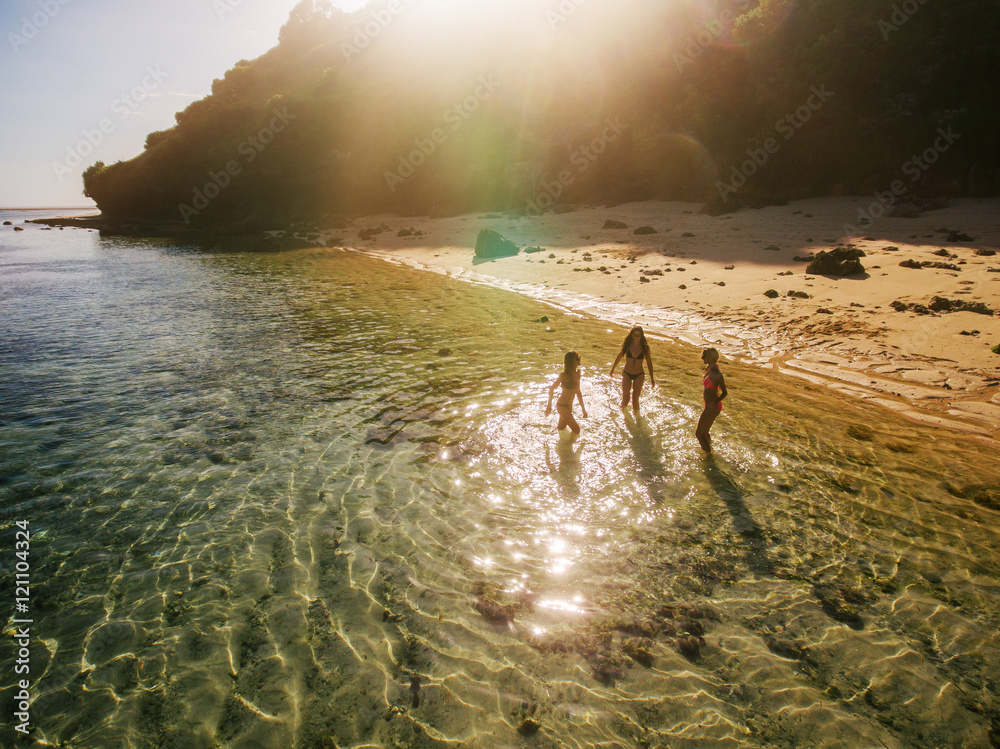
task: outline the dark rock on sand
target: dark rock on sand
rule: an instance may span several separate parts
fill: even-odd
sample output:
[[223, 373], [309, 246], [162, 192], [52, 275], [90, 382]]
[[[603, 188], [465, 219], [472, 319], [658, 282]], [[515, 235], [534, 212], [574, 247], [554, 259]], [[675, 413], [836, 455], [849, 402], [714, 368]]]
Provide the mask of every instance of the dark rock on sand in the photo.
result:
[[[543, 248], [539, 247], [530, 247], [523, 250], [524, 254], [533, 254], [543, 252]], [[553, 258], [556, 256], [552, 255], [549, 257]]]
[[765, 290], [764, 295], [768, 298], [774, 299], [780, 296], [779, 292], [773, 289], [770, 289], [766, 291]]
[[653, 227], [649, 226], [644, 226], [636, 229], [634, 232], [635, 235], [649, 235], [659, 233]]
[[965, 233], [960, 231], [954, 230], [955, 231], [950, 231], [947, 237], [947, 241], [952, 242], [970, 242], [975, 241], [972, 237]]
[[809, 299], [810, 297], [808, 293], [800, 291], [789, 290], [786, 295], [788, 297], [805, 299]]
[[773, 196], [762, 196], [755, 199], [749, 203], [749, 207], [753, 209], [760, 209], [774, 206], [779, 207], [788, 205], [788, 200], [784, 198]]
[[916, 269], [920, 269], [923, 267], [920, 262], [912, 259], [907, 259], [899, 263], [899, 266], [902, 267]]
[[815, 259], [815, 255], [809, 255], [807, 256], [797, 256], [793, 257], [793, 261], [798, 262], [803, 262], [810, 263]]
[[625, 223], [613, 220], [608, 219], [603, 226], [602, 229], [625, 229], [628, 227]]
[[905, 201], [901, 201], [892, 205], [888, 213], [889, 216], [899, 218], [915, 218], [919, 216], [921, 211], [920, 207], [913, 202]]
[[4, 221], [3, 224], [5, 226], [12, 226], [12, 222], [10, 221]]
[[866, 272], [859, 258], [866, 257], [864, 251], [854, 247], [837, 247], [829, 251], [820, 251], [809, 264], [805, 271], [812, 274], [838, 277], [861, 274]]
[[965, 300], [953, 300], [939, 296], [934, 296], [931, 302], [928, 306], [932, 311], [939, 312], [950, 312], [967, 311], [994, 317], [994, 311], [982, 302], [972, 302]]
[[991, 249], [979, 248], [974, 251], [974, 255], [979, 256], [991, 257], [996, 255], [996, 251]]
[[24, 231], [24, 229], [22, 227], [16, 226], [14, 228], [15, 233], [16, 232]]
[[475, 257], [479, 258], [488, 259], [517, 255], [520, 250], [514, 243], [506, 239], [496, 231], [491, 229], [482, 229], [477, 238], [475, 253]]
[[742, 205], [738, 200], [724, 199], [720, 196], [715, 196], [705, 203], [700, 210], [701, 215], [718, 216], [737, 212]]

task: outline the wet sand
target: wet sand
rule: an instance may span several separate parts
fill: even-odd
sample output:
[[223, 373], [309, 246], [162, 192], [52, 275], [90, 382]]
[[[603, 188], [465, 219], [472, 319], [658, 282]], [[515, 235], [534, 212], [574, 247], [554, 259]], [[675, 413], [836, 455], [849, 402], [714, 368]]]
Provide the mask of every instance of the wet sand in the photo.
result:
[[[698, 346], [715, 345], [728, 359], [758, 364], [883, 405], [921, 421], [995, 439], [1000, 438], [1000, 356], [991, 350], [1000, 343], [1000, 253], [1000, 204], [997, 199], [962, 199], [912, 218], [881, 217], [867, 224], [858, 222], [859, 211], [869, 210], [871, 197], [838, 197], [806, 200], [716, 217], [699, 214], [699, 204], [654, 202], [581, 209], [535, 217], [506, 214], [473, 214], [451, 218], [375, 216], [354, 220], [347, 230], [325, 232], [325, 242], [346, 245], [406, 264], [504, 287], [628, 326], [638, 321], [651, 332]], [[844, 243], [864, 250], [864, 275], [839, 278], [806, 274], [803, 258]], [[475, 260], [473, 248], [481, 228], [493, 228], [522, 247], [540, 247], [542, 251], [487, 261]], [[934, 297], [980, 303], [995, 313], [898, 311], [892, 303], [929, 306]], [[382, 227], [383, 231], [370, 238], [359, 238], [361, 230]], [[903, 267], [901, 261], [949, 266]], [[623, 223], [626, 229], [603, 228], [608, 220]], [[652, 227], [655, 233], [635, 235], [639, 227]], [[420, 235], [398, 237], [411, 228]]]

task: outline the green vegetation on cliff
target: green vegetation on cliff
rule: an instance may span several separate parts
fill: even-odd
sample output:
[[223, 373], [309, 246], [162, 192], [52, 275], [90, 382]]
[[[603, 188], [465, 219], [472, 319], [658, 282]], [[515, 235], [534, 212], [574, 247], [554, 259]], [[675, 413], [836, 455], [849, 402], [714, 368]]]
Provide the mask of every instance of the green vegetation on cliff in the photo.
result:
[[712, 4], [693, 0], [380, 0], [351, 15], [322, 0], [302, 0], [282, 29], [277, 46], [256, 60], [242, 60], [213, 84], [212, 93], [176, 115], [177, 126], [148, 135], [144, 152], [128, 162], [94, 164], [84, 174], [85, 191], [108, 216], [186, 220], [196, 224], [249, 219], [266, 222], [298, 216], [385, 210], [421, 213], [492, 209], [541, 210], [557, 202], [622, 201], [654, 198], [702, 200], [723, 194], [744, 200], [878, 190], [900, 179], [913, 194], [993, 194], [1000, 186], [1000, 104], [991, 78], [1000, 67], [1000, 6], [992, 0], [716, 0]]

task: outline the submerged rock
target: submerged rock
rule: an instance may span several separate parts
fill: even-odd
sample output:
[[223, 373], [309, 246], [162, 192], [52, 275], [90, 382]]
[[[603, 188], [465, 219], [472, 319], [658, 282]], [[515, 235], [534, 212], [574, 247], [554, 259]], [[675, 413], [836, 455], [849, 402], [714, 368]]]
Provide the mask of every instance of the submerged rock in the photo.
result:
[[529, 718], [522, 721], [520, 725], [518, 726], [517, 731], [522, 737], [529, 737], [534, 735], [540, 730], [541, 726], [539, 723], [534, 720]]
[[858, 425], [854, 424], [849, 426], [847, 430], [848, 436], [854, 439], [862, 441], [871, 441], [874, 436], [874, 432], [871, 427], [864, 425]]

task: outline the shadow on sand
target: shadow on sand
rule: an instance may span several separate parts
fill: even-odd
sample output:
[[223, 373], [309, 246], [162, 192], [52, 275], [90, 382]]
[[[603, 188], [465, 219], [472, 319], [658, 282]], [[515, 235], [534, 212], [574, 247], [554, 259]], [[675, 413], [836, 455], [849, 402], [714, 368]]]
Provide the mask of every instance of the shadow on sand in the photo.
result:
[[745, 558], [750, 571], [756, 575], [774, 575], [774, 569], [766, 550], [767, 544], [766, 534], [753, 518], [745, 503], [745, 493], [735, 480], [718, 465], [714, 456], [710, 455], [705, 458], [704, 465], [705, 474], [711, 486], [730, 512], [734, 528], [743, 540], [745, 547]]

